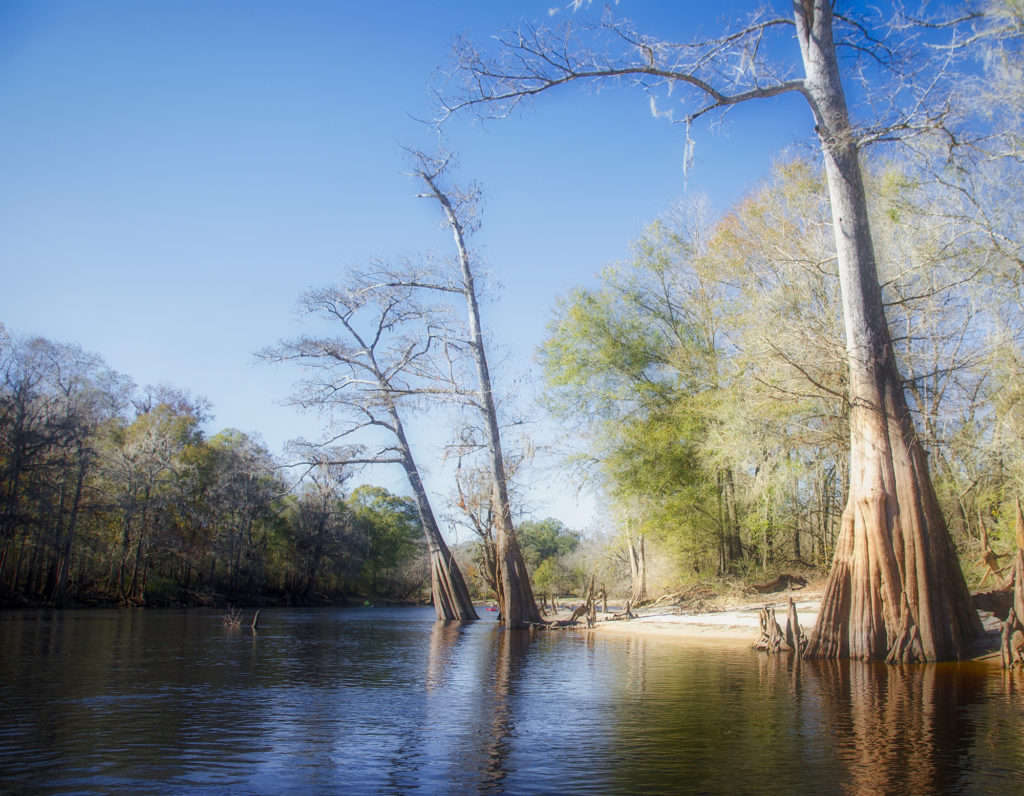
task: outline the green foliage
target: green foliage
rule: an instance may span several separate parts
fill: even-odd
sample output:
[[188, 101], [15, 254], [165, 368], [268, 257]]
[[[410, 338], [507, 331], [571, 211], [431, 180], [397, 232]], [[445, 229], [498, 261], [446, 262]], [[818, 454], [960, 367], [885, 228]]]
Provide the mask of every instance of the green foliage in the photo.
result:
[[423, 534], [415, 502], [410, 498], [395, 495], [380, 487], [365, 485], [356, 488], [349, 497], [348, 504], [352, 512], [352, 521], [356, 529], [367, 539], [368, 549], [365, 559], [363, 573], [373, 591], [381, 591], [387, 581], [387, 576], [399, 568], [408, 564], [423, 553]]
[[579, 535], [567, 527], [559, 519], [547, 518], [540, 521], [525, 521], [520, 523], [517, 529], [518, 540], [525, 560], [536, 573], [547, 562], [573, 552], [579, 544]]
[[563, 557], [550, 557], [543, 560], [533, 573], [533, 586], [538, 593], [549, 594], [558, 596], [580, 593], [585, 574], [579, 567], [571, 566]]

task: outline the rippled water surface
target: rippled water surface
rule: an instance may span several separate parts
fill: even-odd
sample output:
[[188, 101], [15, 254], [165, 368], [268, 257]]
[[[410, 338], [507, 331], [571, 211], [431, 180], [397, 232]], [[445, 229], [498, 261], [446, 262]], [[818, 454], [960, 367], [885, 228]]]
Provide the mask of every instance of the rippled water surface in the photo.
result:
[[99, 611], [0, 614], [0, 792], [276, 793], [1024, 793], [1024, 679], [985, 664], [911, 667], [796, 663], [723, 644], [710, 646], [656, 638], [590, 637], [572, 632], [504, 633], [491, 618], [463, 625], [434, 622], [432, 608], [264, 610], [258, 632], [224, 628], [219, 612]]

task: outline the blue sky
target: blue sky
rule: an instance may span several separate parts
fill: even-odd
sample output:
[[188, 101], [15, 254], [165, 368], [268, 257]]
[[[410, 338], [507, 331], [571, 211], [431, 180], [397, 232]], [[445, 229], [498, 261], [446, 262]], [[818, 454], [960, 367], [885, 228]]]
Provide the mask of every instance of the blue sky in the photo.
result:
[[[293, 306], [301, 290], [334, 282], [343, 265], [446, 248], [450, 240], [403, 170], [402, 145], [431, 149], [437, 135], [418, 121], [432, 111], [428, 87], [458, 33], [482, 41], [520, 17], [545, 22], [553, 2], [400, 1], [383, 3], [160, 0], [0, 0], [0, 320], [11, 333], [79, 343], [140, 384], [167, 383], [207, 397], [213, 405], [212, 431], [232, 427], [260, 435], [274, 453], [293, 436], [318, 436], [317, 420], [281, 406], [296, 373], [255, 362], [253, 351], [303, 331]], [[688, 192], [703, 192], [722, 210], [764, 176], [783, 148], [808, 141], [809, 113], [794, 96], [734, 110], [719, 129], [697, 128], [696, 164], [683, 178], [683, 128], [651, 117], [647, 97], [624, 89], [598, 93], [567, 90], [543, 97], [522, 115], [481, 126], [462, 119], [447, 128], [448, 144], [460, 153], [459, 178], [480, 182], [486, 199], [479, 244], [503, 290], [483, 311], [496, 342], [510, 353], [510, 373], [523, 376], [522, 399], [537, 380], [530, 362], [558, 293], [589, 281], [604, 264], [624, 257], [643, 226]], [[617, 10], [649, 31], [667, 36], [718, 29], [719, 4], [622, 1]], [[554, 514], [573, 526], [585, 523], [591, 504], [574, 505], [570, 486], [547, 474], [532, 493], [536, 515]], [[398, 490], [398, 477], [385, 473], [374, 480]], [[427, 464], [438, 455], [425, 440]]]

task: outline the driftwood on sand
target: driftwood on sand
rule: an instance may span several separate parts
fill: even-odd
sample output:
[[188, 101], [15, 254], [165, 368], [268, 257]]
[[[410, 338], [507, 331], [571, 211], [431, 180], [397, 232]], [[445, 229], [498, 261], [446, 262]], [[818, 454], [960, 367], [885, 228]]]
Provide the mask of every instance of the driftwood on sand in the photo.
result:
[[585, 620], [587, 628], [592, 628], [596, 622], [596, 606], [594, 594], [594, 577], [591, 576], [585, 596], [584, 602], [575, 608], [568, 619], [560, 620], [550, 623], [551, 628], [569, 627], [577, 625], [582, 617]]

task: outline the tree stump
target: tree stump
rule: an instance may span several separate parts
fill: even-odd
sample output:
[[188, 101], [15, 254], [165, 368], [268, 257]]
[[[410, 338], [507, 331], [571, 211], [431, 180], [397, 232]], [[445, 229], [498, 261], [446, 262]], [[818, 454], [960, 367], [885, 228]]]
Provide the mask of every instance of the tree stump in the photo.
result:
[[786, 630], [786, 642], [791, 649], [801, 655], [808, 642], [808, 638], [803, 632], [799, 623], [795, 603], [792, 597], [788, 601], [787, 623]]
[[753, 645], [755, 649], [772, 653], [780, 653], [784, 647], [801, 657], [808, 643], [808, 639], [800, 626], [794, 601], [791, 597], [788, 604], [786, 629], [784, 634], [777, 620], [774, 607], [766, 605], [759, 611], [760, 635]]
[[754, 644], [754, 648], [760, 650], [772, 653], [779, 653], [784, 639], [784, 635], [776, 617], [774, 608], [766, 605], [759, 612], [759, 619], [761, 631], [760, 636]]

